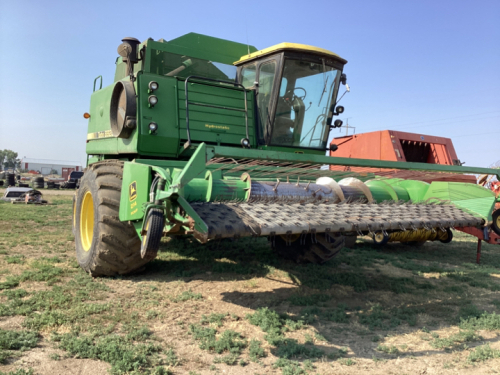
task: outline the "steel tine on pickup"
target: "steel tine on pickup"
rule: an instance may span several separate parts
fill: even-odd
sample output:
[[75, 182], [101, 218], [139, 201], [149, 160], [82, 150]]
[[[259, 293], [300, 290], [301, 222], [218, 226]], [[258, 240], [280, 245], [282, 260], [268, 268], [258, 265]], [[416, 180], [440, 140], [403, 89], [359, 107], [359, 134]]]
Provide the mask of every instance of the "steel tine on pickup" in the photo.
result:
[[311, 242], [315, 244], [317, 243], [316, 234], [316, 229], [311, 229]]
[[330, 228], [326, 228], [324, 233], [325, 239], [327, 243], [332, 243], [332, 240], [330, 234], [331, 229]]
[[269, 236], [269, 240], [271, 243], [272, 248], [275, 248], [275, 232], [271, 232]]
[[274, 192], [277, 192], [277, 189], [280, 183], [280, 181], [281, 180], [277, 179], [277, 182], [273, 189]]
[[300, 237], [300, 245], [305, 245], [306, 242], [307, 232], [306, 230], [303, 230]]

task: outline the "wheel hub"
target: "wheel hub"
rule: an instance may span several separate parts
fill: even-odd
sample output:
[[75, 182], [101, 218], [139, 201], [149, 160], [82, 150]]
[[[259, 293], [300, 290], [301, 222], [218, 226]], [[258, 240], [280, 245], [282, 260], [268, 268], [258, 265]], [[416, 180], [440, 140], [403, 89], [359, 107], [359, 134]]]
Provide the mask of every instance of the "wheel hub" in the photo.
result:
[[87, 191], [84, 196], [81, 208], [80, 221], [80, 234], [82, 246], [85, 251], [89, 251], [91, 247], [93, 239], [94, 217], [94, 211], [93, 198], [91, 192]]

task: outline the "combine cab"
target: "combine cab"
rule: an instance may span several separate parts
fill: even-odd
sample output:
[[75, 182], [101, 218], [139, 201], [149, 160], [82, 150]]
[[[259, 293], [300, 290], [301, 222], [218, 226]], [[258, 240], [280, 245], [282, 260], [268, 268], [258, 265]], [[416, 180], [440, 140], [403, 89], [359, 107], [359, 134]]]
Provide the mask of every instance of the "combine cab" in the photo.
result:
[[499, 174], [498, 170], [394, 161], [377, 161], [325, 156], [330, 129], [343, 125], [336, 117], [345, 110], [337, 105], [339, 88], [347, 83], [343, 70], [346, 60], [327, 50], [299, 44], [284, 43], [259, 51], [251, 46], [191, 33], [168, 42], [125, 38], [118, 48], [115, 82], [109, 86], [95, 90], [91, 98], [87, 141], [88, 164], [74, 202], [74, 230], [78, 263], [93, 275], [125, 274], [138, 269], [156, 257], [162, 236], [192, 236], [201, 242], [249, 236], [265, 236], [282, 256], [300, 262], [324, 263], [337, 254], [347, 242], [358, 235], [372, 235], [378, 242], [424, 240], [451, 241], [451, 228], [474, 228], [487, 233], [500, 230], [493, 219], [496, 199], [492, 192], [480, 186], [453, 182], [426, 182], [397, 178], [384, 178], [375, 173], [323, 169], [323, 165], [456, 173]]

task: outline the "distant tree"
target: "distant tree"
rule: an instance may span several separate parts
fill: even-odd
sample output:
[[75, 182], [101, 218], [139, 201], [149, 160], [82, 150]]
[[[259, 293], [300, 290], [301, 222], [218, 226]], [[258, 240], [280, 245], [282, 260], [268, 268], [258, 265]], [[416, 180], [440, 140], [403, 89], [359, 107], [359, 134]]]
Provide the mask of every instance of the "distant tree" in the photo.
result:
[[14, 152], [15, 151], [4, 149], [6, 150], [0, 150], [0, 166], [2, 166], [5, 168], [16, 168], [20, 167], [20, 159], [17, 159], [18, 155], [18, 153]]

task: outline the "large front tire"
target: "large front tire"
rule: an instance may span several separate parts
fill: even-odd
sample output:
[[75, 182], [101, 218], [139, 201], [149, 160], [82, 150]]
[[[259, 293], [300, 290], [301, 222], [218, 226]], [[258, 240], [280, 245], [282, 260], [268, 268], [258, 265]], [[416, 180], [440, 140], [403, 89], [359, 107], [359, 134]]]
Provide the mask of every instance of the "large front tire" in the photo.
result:
[[93, 276], [112, 276], [118, 274], [127, 274], [141, 269], [150, 259], [142, 259], [140, 252], [141, 242], [132, 224], [119, 221], [119, 210], [123, 169], [123, 163], [115, 160], [93, 163], [85, 172], [76, 196], [74, 219], [75, 225], [75, 232], [76, 254], [79, 265]]

